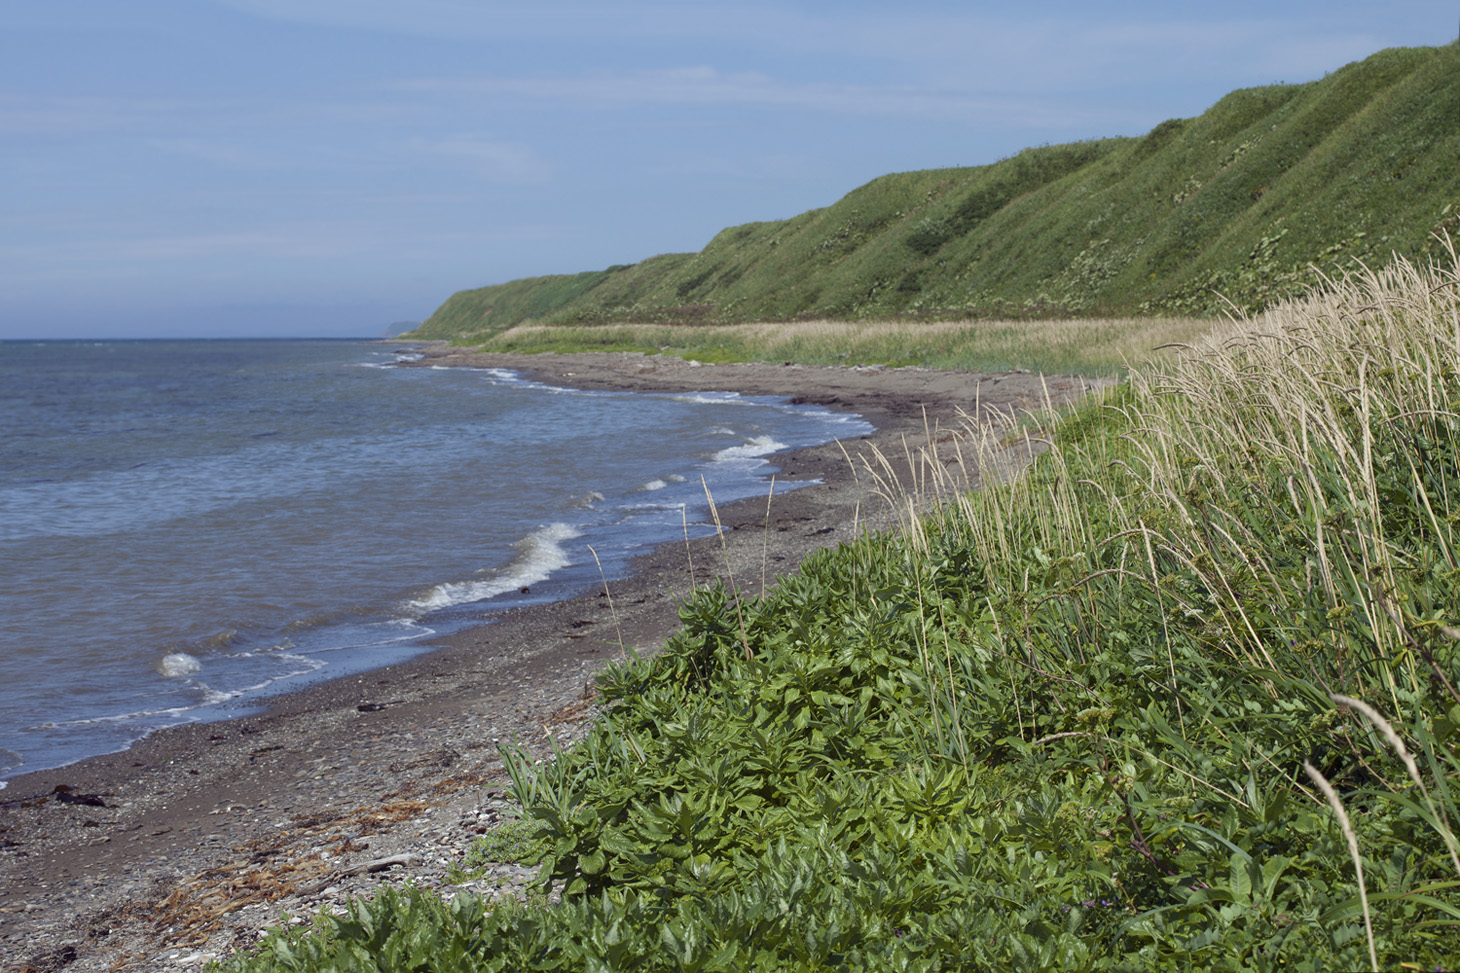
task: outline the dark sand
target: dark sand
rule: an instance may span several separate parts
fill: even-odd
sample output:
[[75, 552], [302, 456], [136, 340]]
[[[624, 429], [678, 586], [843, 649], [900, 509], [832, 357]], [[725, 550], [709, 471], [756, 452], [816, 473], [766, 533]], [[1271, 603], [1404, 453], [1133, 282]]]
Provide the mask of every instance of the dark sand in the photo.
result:
[[[928, 430], [947, 445], [965, 413], [1032, 409], [1077, 398], [1106, 381], [878, 368], [848, 369], [766, 364], [696, 365], [672, 358], [611, 354], [503, 356], [432, 347], [421, 364], [514, 368], [542, 381], [585, 388], [651, 391], [730, 391], [781, 396], [862, 414], [877, 428], [868, 438], [776, 455], [777, 483], [814, 480], [815, 485], [762, 498], [719, 509], [724, 536], [668, 546], [638, 559], [632, 577], [554, 603], [496, 613], [405, 664], [279, 696], [261, 716], [162, 730], [127, 751], [17, 778], [0, 795], [0, 970], [190, 969], [249, 942], [284, 910], [309, 911], [373, 889], [384, 875], [437, 885], [471, 837], [486, 796], [500, 793], [506, 780], [496, 742], [518, 740], [537, 756], [550, 752], [550, 738], [571, 742], [592, 715], [592, 675], [625, 644], [647, 654], [677, 627], [677, 609], [691, 588], [728, 574], [750, 595], [817, 549], [853, 538], [855, 523], [878, 523], [882, 504], [865, 466], [869, 445], [894, 458], [925, 442]], [[416, 860], [378, 875], [347, 876], [348, 867], [404, 850]], [[401, 543], [410, 543], [409, 518], [430, 513], [416, 510], [401, 516]], [[1022, 465], [1025, 449], [1007, 450], [1008, 469]]]

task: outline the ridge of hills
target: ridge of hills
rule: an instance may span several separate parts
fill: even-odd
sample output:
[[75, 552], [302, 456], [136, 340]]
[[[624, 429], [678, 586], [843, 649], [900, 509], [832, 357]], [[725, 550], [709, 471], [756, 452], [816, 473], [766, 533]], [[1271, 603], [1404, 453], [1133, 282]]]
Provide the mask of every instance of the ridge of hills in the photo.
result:
[[1327, 275], [1355, 265], [1438, 256], [1460, 219], [1460, 45], [1387, 49], [1309, 83], [1269, 85], [1233, 91], [1196, 118], [1166, 120], [1141, 137], [1120, 137], [1033, 148], [989, 165], [895, 173], [873, 180], [831, 205], [784, 220], [725, 228], [698, 253], [668, 254], [586, 273], [527, 278], [456, 293], [408, 337], [480, 343], [518, 324], [727, 323], [754, 321], [1101, 317], [1119, 315], [1211, 315], [1230, 306], [1251, 311], [1302, 292]]

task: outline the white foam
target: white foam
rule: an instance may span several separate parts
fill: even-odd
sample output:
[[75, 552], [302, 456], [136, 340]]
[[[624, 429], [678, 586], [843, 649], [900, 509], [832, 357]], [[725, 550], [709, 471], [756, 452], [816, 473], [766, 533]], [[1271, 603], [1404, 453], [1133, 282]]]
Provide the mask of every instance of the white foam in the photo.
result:
[[175, 652], [167, 655], [160, 660], [157, 671], [163, 676], [169, 678], [180, 678], [194, 674], [202, 670], [202, 664], [196, 657], [184, 652]]
[[203, 691], [204, 695], [201, 705], [206, 706], [215, 705], [242, 696], [243, 690], [231, 692], [216, 690], [202, 683], [197, 683], [198, 687]]
[[786, 448], [786, 445], [768, 436], [757, 436], [738, 446], [726, 448], [715, 453], [713, 459], [719, 462], [760, 458], [769, 455]]
[[682, 513], [688, 509], [686, 504], [679, 502], [662, 503], [642, 502], [622, 505], [623, 514], [615, 523], [622, 524], [637, 520], [647, 514], [673, 511], [676, 518], [673, 522], [677, 524]]
[[[311, 672], [326, 664], [313, 657], [322, 653], [384, 646], [422, 639], [434, 634], [434, 629], [418, 625], [411, 619], [392, 619], [377, 626], [404, 629], [398, 635], [367, 634], [344, 638], [323, 645], [307, 643], [299, 647], [289, 640], [264, 652], [247, 654], [266, 655], [270, 658], [305, 663], [312, 667], [304, 672]], [[338, 629], [326, 629], [328, 635], [338, 634]]]
[[[678, 474], [667, 474], [662, 477], [653, 479], [639, 486], [635, 492], [643, 493], [654, 492], [666, 489], [672, 483], [676, 484], [686, 482], [686, 477]], [[630, 504], [631, 507], [649, 506], [653, 507], [659, 505], [651, 504]]]
[[[266, 650], [240, 653], [238, 658], [266, 658], [273, 662], [278, 662], [303, 666], [303, 668], [272, 677], [259, 685], [245, 688], [244, 692], [265, 687], [274, 681], [310, 673], [324, 667], [326, 663], [311, 656], [288, 651], [281, 645]], [[293, 643], [287, 643], [291, 648]]]
[[194, 704], [153, 710], [144, 710], [120, 714], [68, 720], [42, 722], [24, 728], [28, 730], [53, 730], [67, 727], [125, 723], [158, 717], [182, 718], [195, 708]]
[[666, 397], [671, 401], [693, 404], [738, 405], [756, 405], [754, 401], [746, 399], [736, 392], [696, 392], [675, 394]]
[[520, 373], [510, 369], [490, 368], [478, 368], [472, 370], [486, 375], [493, 380], [502, 384], [515, 386], [553, 393], [564, 393], [586, 395], [603, 394], [588, 391], [552, 385], [527, 378]]
[[[15, 751], [6, 749], [0, 749], [0, 774], [14, 775], [19, 773], [26, 762], [23, 755]], [[7, 785], [5, 781], [0, 780], [0, 790], [4, 789]]]
[[554, 572], [571, 564], [571, 559], [562, 545], [582, 533], [568, 524], [553, 523], [534, 532], [515, 545], [520, 552], [515, 561], [489, 580], [456, 582], [439, 585], [411, 603], [415, 609], [430, 611], [480, 601], [546, 580]]
[[307, 656], [286, 652], [242, 652], [239, 657], [246, 658], [265, 656], [271, 659], [295, 664], [298, 668], [293, 668], [265, 677], [262, 681], [230, 690], [219, 690], [199, 680], [192, 680], [189, 684], [202, 691], [203, 697], [198, 706], [211, 706], [265, 690], [277, 683], [308, 675], [325, 668], [327, 662]]

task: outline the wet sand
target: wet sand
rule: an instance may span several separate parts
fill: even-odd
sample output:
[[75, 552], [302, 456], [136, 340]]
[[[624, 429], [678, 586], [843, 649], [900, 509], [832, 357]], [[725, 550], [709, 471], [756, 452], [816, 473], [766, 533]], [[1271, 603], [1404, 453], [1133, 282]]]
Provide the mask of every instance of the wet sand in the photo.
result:
[[[484, 615], [481, 625], [453, 635], [407, 663], [281, 695], [259, 716], [162, 730], [124, 752], [14, 778], [0, 796], [0, 970], [189, 969], [251, 943], [283, 911], [308, 913], [402, 879], [439, 886], [474, 834], [495, 822], [507, 777], [496, 747], [515, 740], [537, 759], [580, 735], [593, 713], [593, 675], [625, 649], [651, 654], [678, 625], [677, 610], [692, 588], [728, 576], [749, 596], [820, 548], [851, 540], [860, 525], [880, 523], [882, 503], [867, 469], [871, 446], [894, 458], [932, 438], [954, 448], [962, 414], [1032, 410], [1078, 398], [1107, 381], [878, 368], [828, 368], [761, 363], [698, 366], [678, 359], [626, 354], [504, 356], [427, 346], [419, 366], [511, 367], [553, 385], [640, 391], [725, 391], [778, 396], [861, 414], [877, 428], [869, 437], [776, 455], [777, 483], [816, 481], [813, 485], [721, 508], [722, 536], [669, 545], [638, 558], [630, 577], [591, 591], [562, 591], [565, 600]], [[1010, 470], [1027, 460], [1025, 447], [1011, 447], [1004, 456]], [[423, 512], [402, 512], [401, 543], [410, 543], [409, 518]], [[365, 871], [394, 856], [400, 862]]]

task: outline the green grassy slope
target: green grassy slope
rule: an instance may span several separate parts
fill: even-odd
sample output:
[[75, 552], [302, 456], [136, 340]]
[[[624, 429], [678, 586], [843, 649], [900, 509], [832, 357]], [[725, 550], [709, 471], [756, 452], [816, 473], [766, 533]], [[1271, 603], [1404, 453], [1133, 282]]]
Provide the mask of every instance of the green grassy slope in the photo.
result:
[[[944, 430], [932, 450], [906, 450], [915, 472], [900, 484], [873, 458], [863, 471], [898, 526], [816, 554], [755, 599], [721, 585], [697, 590], [680, 609], [682, 627], [657, 655], [612, 666], [599, 681], [605, 710], [582, 741], [543, 762], [506, 748], [522, 819], [478, 847], [479, 859], [531, 862], [560, 898], [493, 902], [417, 888], [353, 902], [347, 915], [321, 914], [310, 931], [286, 925], [225, 968], [240, 973], [567, 971], [1292, 971], [1460, 969], [1460, 358], [1460, 273], [1395, 263], [1268, 314], [1219, 327], [1172, 362], [1133, 368], [1128, 381], [1047, 428], [1052, 444], [1021, 477], [966, 493], [963, 469], [999, 469], [1001, 445], [1016, 428]], [[919, 515], [913, 496], [944, 498]]]
[[518, 323], [680, 322], [917, 317], [948, 318], [1214, 312], [1226, 306], [1222, 296], [1248, 308], [1299, 292], [1323, 270], [1427, 253], [1436, 229], [1454, 229], [1460, 207], [1460, 46], [1386, 50], [1311, 83], [1234, 91], [1198, 118], [1166, 121], [1141, 138], [1118, 138], [1030, 149], [993, 165], [893, 174], [874, 180], [830, 206], [783, 221], [747, 224], [722, 230], [700, 253], [667, 255], [603, 271], [523, 280], [454, 294], [413, 336], [479, 341]]

